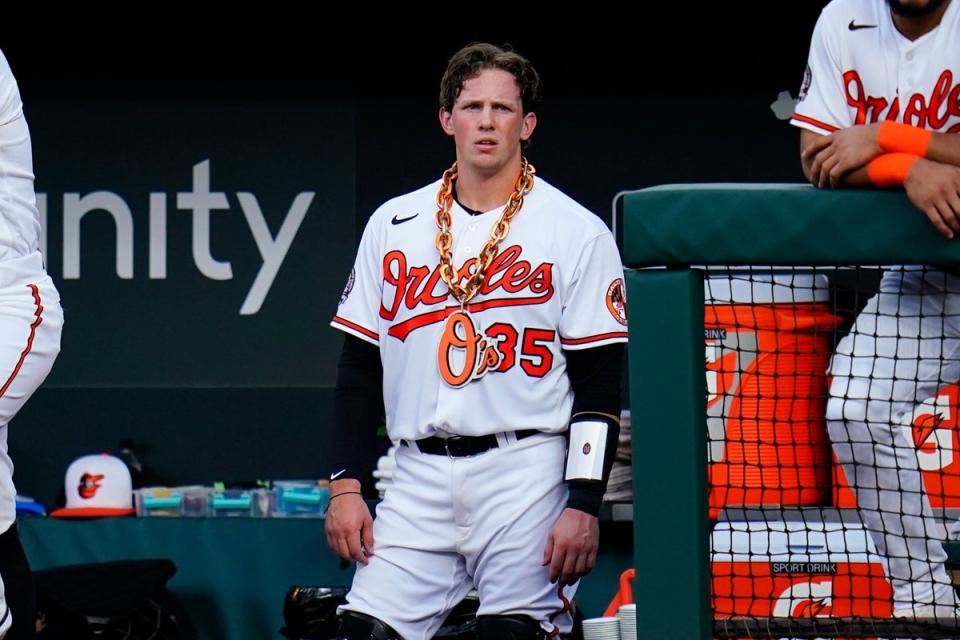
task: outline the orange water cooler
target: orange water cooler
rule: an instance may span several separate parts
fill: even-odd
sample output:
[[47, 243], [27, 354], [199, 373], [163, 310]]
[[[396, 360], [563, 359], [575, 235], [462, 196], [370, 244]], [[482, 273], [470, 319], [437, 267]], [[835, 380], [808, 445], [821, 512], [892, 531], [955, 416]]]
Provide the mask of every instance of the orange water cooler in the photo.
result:
[[826, 371], [832, 349], [834, 332], [841, 319], [830, 312], [828, 279], [822, 274], [753, 275], [705, 278], [705, 330], [710, 516], [715, 519], [723, 507], [829, 505], [831, 497], [831, 451], [824, 420], [827, 391]]
[[829, 515], [824, 519], [807, 517], [802, 521], [785, 521], [772, 516], [755, 521], [719, 521], [711, 536], [712, 605], [715, 617], [845, 617], [888, 618], [892, 616], [892, 589], [884, 574], [883, 564], [876, 552], [868, 532], [858, 523], [844, 522]]

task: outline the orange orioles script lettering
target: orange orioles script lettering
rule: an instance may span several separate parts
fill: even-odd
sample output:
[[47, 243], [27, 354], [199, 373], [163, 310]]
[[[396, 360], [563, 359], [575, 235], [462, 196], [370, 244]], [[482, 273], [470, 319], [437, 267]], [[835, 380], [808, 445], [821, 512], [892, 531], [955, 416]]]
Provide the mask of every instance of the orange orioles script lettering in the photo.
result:
[[[960, 117], [960, 83], [955, 84], [951, 70], [944, 70], [934, 86], [929, 97], [919, 93], [915, 93], [907, 98], [900, 121], [908, 125], [935, 130], [943, 129], [950, 117]], [[850, 70], [843, 74], [844, 86], [848, 105], [856, 109], [855, 124], [860, 125], [877, 122], [881, 120], [898, 120], [902, 106], [898, 97], [890, 103], [886, 98], [867, 95], [860, 74], [855, 70]], [[948, 129], [946, 133], [957, 133], [960, 129], [960, 124], [955, 124]]]
[[[554, 293], [552, 263], [543, 263], [535, 267], [529, 261], [521, 259], [522, 248], [514, 245], [503, 250], [491, 263], [478, 295], [487, 298], [469, 303], [466, 310], [476, 312], [493, 308], [543, 304], [551, 299]], [[386, 321], [394, 321], [402, 307], [412, 311], [419, 306], [434, 306], [449, 301], [450, 295], [440, 277], [438, 265], [432, 270], [426, 266], [410, 266], [404, 253], [399, 250], [390, 250], [383, 258], [383, 282], [395, 288], [391, 295], [385, 292], [379, 314]], [[438, 309], [410, 317], [389, 327], [388, 334], [403, 341], [413, 330], [448, 319], [449, 309]], [[473, 260], [467, 260], [458, 272], [457, 277], [461, 280], [467, 277], [473, 265]], [[509, 297], [493, 298], [488, 297], [503, 292]]]
[[[462, 387], [472, 380], [482, 377], [489, 371], [499, 368], [502, 357], [495, 344], [491, 345], [477, 329], [469, 313], [459, 310], [450, 315], [445, 325], [438, 349], [438, 370], [445, 383], [454, 388]], [[463, 351], [464, 360], [459, 372], [455, 371], [453, 356], [456, 351]]]

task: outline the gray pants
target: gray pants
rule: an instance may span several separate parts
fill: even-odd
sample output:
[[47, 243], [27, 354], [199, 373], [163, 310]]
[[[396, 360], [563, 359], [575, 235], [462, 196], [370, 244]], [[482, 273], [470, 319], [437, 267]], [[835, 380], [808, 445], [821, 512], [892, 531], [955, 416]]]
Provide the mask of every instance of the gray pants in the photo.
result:
[[861, 516], [885, 562], [894, 593], [894, 615], [919, 615], [952, 616], [957, 599], [944, 566], [946, 555], [942, 543], [947, 534], [933, 515], [923, 484], [911, 430], [916, 410], [945, 384], [960, 380], [960, 277], [927, 268], [905, 267], [885, 272], [879, 290], [862, 311], [850, 333], [840, 342], [829, 369], [833, 377], [827, 411], [828, 430], [837, 456], [857, 498]]

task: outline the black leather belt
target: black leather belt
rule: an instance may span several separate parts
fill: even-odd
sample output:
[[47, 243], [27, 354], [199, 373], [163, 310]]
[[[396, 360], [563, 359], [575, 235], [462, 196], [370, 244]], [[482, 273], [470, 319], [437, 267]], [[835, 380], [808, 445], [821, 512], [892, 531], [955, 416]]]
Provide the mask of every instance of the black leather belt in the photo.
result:
[[[482, 436], [453, 436], [446, 438], [433, 436], [415, 441], [418, 450], [422, 453], [438, 455], [446, 455], [450, 457], [466, 457], [480, 454], [500, 446], [496, 434], [490, 434]], [[514, 432], [516, 439], [520, 440], [542, 432], [535, 429], [521, 430]], [[410, 446], [405, 439], [402, 444]]]

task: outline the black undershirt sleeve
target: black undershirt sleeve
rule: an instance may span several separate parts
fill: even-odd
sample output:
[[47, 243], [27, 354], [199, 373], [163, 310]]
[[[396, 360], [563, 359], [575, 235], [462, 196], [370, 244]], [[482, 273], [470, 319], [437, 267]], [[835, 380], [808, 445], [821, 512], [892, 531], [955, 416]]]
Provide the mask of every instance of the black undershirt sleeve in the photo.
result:
[[[608, 414], [619, 418], [621, 411], [621, 383], [625, 343], [614, 344], [579, 350], [566, 350], [567, 370], [574, 396], [572, 415], [585, 412]], [[619, 429], [608, 433], [602, 482], [589, 482], [569, 481], [569, 496], [567, 506], [597, 516], [599, 512], [615, 456], [619, 433]]]
[[351, 478], [359, 480], [364, 484], [369, 484], [372, 471], [381, 452], [377, 439], [377, 431], [384, 418], [384, 409], [382, 389], [383, 371], [378, 347], [352, 335], [346, 333], [338, 365], [338, 374], [334, 397], [333, 414], [333, 426], [329, 459], [335, 467], [328, 470], [331, 475], [346, 470], [336, 479]]

